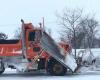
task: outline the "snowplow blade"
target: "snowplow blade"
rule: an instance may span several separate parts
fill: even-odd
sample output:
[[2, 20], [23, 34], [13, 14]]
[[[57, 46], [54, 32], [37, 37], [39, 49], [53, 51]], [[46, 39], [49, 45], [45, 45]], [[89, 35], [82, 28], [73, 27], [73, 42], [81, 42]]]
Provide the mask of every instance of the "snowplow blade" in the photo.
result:
[[43, 48], [47, 53], [53, 57], [64, 66], [67, 68], [68, 68], [73, 72], [74, 72], [77, 66], [75, 59], [69, 54], [68, 54], [65, 56], [62, 50], [64, 49], [61, 49], [51, 37], [45, 32], [43, 32], [41, 40], [41, 44]]

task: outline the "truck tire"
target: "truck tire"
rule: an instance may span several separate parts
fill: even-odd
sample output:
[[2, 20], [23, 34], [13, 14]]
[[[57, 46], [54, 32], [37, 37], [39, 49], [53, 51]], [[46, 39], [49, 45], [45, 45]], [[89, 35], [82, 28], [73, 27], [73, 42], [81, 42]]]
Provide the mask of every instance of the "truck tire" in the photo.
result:
[[53, 58], [52, 58], [48, 61], [46, 70], [48, 74], [49, 73], [51, 75], [58, 76], [62, 76], [66, 74], [67, 69], [57, 61]]
[[5, 68], [3, 63], [1, 61], [0, 63], [0, 76], [5, 70]]

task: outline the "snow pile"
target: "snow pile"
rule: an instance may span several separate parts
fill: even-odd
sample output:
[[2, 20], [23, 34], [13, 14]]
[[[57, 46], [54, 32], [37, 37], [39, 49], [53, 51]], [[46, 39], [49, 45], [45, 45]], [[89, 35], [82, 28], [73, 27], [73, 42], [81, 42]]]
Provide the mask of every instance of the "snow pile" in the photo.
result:
[[93, 60], [95, 60], [95, 56], [94, 55], [91, 51], [90, 49], [85, 49], [87, 50], [82, 50], [78, 52], [79, 55], [82, 54], [80, 57], [82, 57], [82, 62], [87, 62], [88, 64], [92, 64]]

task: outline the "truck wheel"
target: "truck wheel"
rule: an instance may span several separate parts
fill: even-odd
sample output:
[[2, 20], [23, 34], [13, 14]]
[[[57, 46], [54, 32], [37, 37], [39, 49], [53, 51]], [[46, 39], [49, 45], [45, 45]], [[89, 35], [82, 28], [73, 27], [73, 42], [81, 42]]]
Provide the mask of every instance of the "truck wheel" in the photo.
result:
[[47, 73], [51, 74], [49, 75], [61, 76], [65, 75], [67, 70], [66, 68], [57, 61], [54, 59], [52, 59], [48, 61], [47, 68]]
[[0, 76], [5, 70], [4, 65], [1, 61], [0, 64]]

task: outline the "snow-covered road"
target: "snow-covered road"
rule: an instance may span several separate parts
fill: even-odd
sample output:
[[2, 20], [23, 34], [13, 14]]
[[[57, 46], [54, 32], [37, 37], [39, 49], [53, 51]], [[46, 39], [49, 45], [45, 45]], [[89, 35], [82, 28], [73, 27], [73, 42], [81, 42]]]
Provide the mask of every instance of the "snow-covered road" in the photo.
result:
[[43, 73], [27, 73], [29, 74], [25, 73], [24, 74], [22, 73], [17, 73], [13, 70], [11, 70], [7, 69], [4, 74], [0, 75], [0, 80], [100, 80], [100, 72], [91, 72], [93, 73], [90, 72], [82, 74], [66, 75], [64, 76], [50, 76]]
[[[59, 76], [51, 76], [46, 74], [42, 72], [42, 73], [37, 72], [33, 73], [16, 73], [16, 70], [6, 69], [7, 70], [3, 73], [5, 74], [0, 75], [0, 80], [100, 80], [100, 68], [99, 71], [82, 73], [80, 74], [81, 73], [71, 75]], [[99, 49], [92, 49], [92, 51], [95, 57], [100, 57], [100, 53], [99, 55], [100, 51], [100, 47]], [[79, 50], [80, 49], [76, 50], [79, 51]], [[84, 72], [84, 70], [81, 71], [83, 71]], [[85, 72], [86, 70], [87, 71], [86, 69]]]

